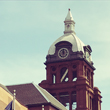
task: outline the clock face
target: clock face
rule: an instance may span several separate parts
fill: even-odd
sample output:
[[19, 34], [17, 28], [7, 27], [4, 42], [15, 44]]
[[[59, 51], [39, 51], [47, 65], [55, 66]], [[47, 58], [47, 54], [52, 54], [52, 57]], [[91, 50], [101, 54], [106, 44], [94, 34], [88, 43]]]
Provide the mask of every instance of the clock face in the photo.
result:
[[58, 54], [59, 58], [64, 59], [69, 55], [69, 52], [67, 48], [61, 48], [58, 52]]

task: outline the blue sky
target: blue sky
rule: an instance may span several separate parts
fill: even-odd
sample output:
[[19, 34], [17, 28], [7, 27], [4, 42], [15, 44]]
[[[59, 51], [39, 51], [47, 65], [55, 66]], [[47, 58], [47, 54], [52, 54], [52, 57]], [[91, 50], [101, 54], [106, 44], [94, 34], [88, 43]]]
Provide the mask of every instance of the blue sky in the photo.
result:
[[46, 76], [45, 65], [43, 64], [46, 60], [45, 58], [48, 52], [50, 45], [58, 38], [63, 35], [64, 27], [64, 20], [67, 14], [69, 8], [70, 8], [75, 22], [75, 31], [77, 36], [87, 45], [89, 44], [92, 48], [93, 52], [92, 53], [92, 57], [94, 64], [96, 68], [94, 78], [95, 83], [93, 84], [101, 90], [103, 98], [102, 99], [103, 103], [102, 104], [102, 110], [109, 108], [110, 86], [110, 48], [110, 1], [99, 1], [101, 0], [93, 1], [80, 1], [42, 1], [16, 1], [12, 1], [0, 1], [0, 83], [7, 85], [26, 83], [34, 82], [37, 84], [44, 80]]

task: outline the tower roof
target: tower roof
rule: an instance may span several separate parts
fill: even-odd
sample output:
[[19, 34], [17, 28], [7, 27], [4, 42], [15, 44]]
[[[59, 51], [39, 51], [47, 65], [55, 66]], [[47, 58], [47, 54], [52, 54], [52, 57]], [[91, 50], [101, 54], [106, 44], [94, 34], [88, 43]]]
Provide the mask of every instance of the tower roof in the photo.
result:
[[84, 48], [82, 47], [86, 45], [76, 36], [76, 35], [74, 31], [74, 27], [75, 21], [74, 23], [73, 18], [70, 10], [69, 8], [68, 13], [66, 17], [64, 22], [65, 24], [65, 28], [64, 35], [58, 38], [50, 47], [48, 53], [48, 55], [53, 55], [55, 52], [55, 47], [56, 49], [55, 45], [60, 42], [65, 41], [66, 41], [72, 44], [72, 51], [75, 52], [80, 51], [78, 52], [82, 51], [84, 54]]
[[55, 45], [60, 42], [65, 41], [66, 41], [72, 44], [72, 51], [75, 52], [80, 51], [78, 52], [82, 51], [84, 54], [84, 48], [82, 47], [86, 45], [73, 33], [69, 33], [71, 34], [65, 34], [56, 40], [50, 47], [48, 53], [48, 55], [53, 55], [55, 52]]
[[73, 21], [73, 19], [70, 9], [68, 11], [67, 17], [66, 15], [65, 21]]

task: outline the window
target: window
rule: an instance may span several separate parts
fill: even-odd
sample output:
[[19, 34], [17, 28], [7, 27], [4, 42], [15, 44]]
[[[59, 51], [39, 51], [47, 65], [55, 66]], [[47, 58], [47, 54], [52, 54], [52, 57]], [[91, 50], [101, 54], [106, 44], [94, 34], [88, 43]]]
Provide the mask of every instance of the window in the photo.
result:
[[63, 82], [67, 82], [69, 80], [68, 77], [68, 69], [65, 67], [63, 67], [60, 72], [60, 81]]
[[72, 106], [72, 110], [76, 110], [77, 106], [77, 102], [73, 102]]
[[77, 72], [75, 71], [73, 71], [73, 81], [76, 81], [77, 79]]
[[53, 84], [57, 83], [56, 82], [56, 76], [57, 75], [53, 74]]
[[88, 70], [87, 72], [87, 79], [89, 80], [90, 79], [89, 72]]
[[86, 75], [86, 66], [83, 66], [83, 73], [85, 77]]

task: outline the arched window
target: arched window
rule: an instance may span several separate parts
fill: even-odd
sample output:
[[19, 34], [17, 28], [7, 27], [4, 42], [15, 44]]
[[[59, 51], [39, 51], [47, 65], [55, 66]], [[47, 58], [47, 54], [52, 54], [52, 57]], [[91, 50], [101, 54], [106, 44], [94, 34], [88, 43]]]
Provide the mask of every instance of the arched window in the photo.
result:
[[64, 67], [63, 67], [60, 72], [60, 82], [67, 82], [69, 80], [68, 77], [68, 68]]
[[56, 82], [56, 74], [53, 74], [52, 77], [52, 81], [54, 85]]
[[75, 71], [73, 71], [73, 81], [76, 81], [77, 79], [77, 72]]
[[86, 76], [86, 66], [83, 66], [83, 75]]
[[90, 82], [90, 70], [88, 68], [87, 73], [87, 78]]

